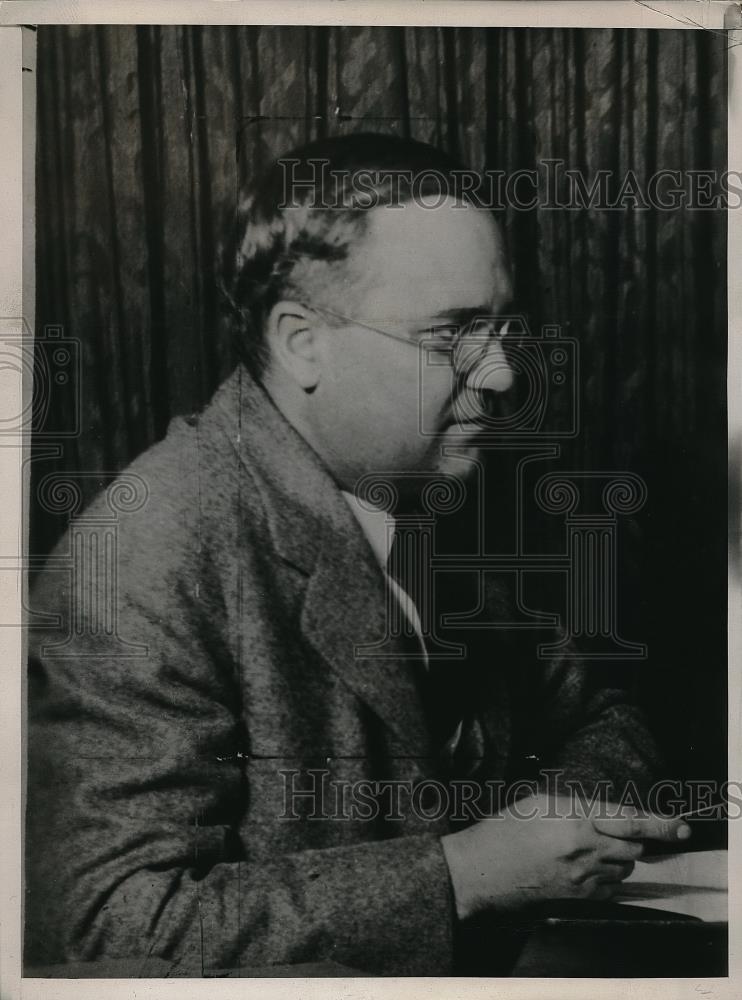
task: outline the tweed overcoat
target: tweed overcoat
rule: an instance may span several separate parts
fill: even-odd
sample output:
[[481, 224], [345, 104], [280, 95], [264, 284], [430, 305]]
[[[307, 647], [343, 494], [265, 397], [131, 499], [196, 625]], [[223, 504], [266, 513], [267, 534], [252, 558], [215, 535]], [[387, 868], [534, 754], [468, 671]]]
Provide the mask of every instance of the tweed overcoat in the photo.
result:
[[[27, 960], [39, 963], [151, 956], [170, 960], [183, 974], [200, 975], [236, 968], [332, 960], [375, 975], [444, 975], [451, 972], [455, 919], [451, 885], [440, 841], [452, 821], [438, 812], [374, 805], [373, 795], [454, 772], [433, 746], [420, 695], [418, 670], [400, 648], [385, 657], [358, 656], [358, 646], [376, 644], [385, 633], [386, 582], [364, 534], [330, 475], [260, 387], [240, 366], [199, 416], [174, 419], [165, 438], [128, 468], [147, 488], [146, 504], [117, 518], [109, 617], [92, 629], [93, 606], [106, 595], [89, 575], [68, 571], [72, 533], [63, 538], [34, 588], [30, 631], [26, 937]], [[530, 665], [518, 661], [518, 647], [480, 629], [475, 642], [481, 668], [465, 674], [473, 696], [457, 753], [465, 773], [496, 779], [518, 772], [518, 761], [537, 759], [586, 780], [647, 780], [655, 753], [638, 713], [621, 690], [601, 687], [596, 672], [565, 657]], [[365, 788], [365, 808], [348, 813], [335, 797], [342, 787]], [[79, 521], [94, 525], [110, 515], [102, 495]]]

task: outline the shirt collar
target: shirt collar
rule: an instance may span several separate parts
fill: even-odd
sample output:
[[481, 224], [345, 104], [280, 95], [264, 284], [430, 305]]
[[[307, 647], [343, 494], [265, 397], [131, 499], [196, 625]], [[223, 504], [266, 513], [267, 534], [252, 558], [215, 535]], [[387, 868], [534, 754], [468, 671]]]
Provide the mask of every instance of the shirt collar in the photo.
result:
[[371, 507], [366, 503], [361, 504], [356, 496], [343, 490], [342, 495], [355, 516], [375, 555], [382, 568], [386, 570], [388, 560], [391, 548], [395, 523], [393, 516], [387, 511], [381, 508]]

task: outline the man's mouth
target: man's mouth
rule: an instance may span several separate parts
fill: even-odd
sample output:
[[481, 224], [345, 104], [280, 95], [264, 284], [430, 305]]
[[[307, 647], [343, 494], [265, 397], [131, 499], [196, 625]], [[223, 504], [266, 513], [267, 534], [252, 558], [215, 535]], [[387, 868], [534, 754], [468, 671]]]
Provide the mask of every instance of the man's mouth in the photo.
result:
[[441, 429], [441, 433], [458, 433], [464, 435], [470, 436], [474, 434], [479, 434], [485, 431], [486, 427], [480, 422], [452, 419], [444, 423]]

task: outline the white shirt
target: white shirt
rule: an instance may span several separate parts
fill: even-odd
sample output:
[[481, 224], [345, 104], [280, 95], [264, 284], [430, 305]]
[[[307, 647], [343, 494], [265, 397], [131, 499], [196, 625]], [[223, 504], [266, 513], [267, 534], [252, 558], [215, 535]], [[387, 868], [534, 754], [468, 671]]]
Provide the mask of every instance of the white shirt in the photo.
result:
[[[361, 505], [353, 494], [342, 491], [342, 494], [359, 523], [381, 567], [387, 583], [419, 639], [425, 657], [424, 661], [425, 669], [430, 668], [425, 645], [418, 610], [414, 602], [407, 592], [386, 572], [393, 539], [395, 524], [394, 517], [382, 508], [371, 508], [367, 505]], [[462, 733], [463, 720], [461, 720], [450, 738], [446, 742], [446, 751], [453, 752], [458, 744]]]
[[[426, 652], [418, 609], [410, 596], [387, 571], [388, 562], [394, 535], [395, 523], [393, 516], [383, 509], [360, 504], [358, 500], [353, 494], [343, 491], [342, 494], [359, 523], [379, 563], [387, 583], [420, 641], [424, 654]], [[427, 670], [429, 664], [426, 653], [424, 662]]]
[[[357, 519], [380, 565], [386, 581], [399, 603], [420, 641], [425, 657], [424, 661], [425, 669], [430, 668], [425, 645], [418, 610], [414, 602], [407, 592], [387, 572], [388, 561], [392, 545], [395, 525], [394, 517], [383, 509], [361, 505], [353, 494], [341, 491], [351, 510]], [[460, 720], [452, 736], [447, 740], [445, 749], [452, 753], [458, 744], [462, 733], [463, 720]]]

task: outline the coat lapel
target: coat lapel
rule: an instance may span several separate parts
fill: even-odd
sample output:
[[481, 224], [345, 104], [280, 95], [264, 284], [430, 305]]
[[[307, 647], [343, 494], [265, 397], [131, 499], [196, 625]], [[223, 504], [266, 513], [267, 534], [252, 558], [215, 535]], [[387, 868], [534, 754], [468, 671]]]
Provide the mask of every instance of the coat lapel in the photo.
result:
[[418, 689], [414, 665], [405, 659], [402, 646], [391, 640], [384, 644], [383, 655], [358, 655], [357, 648], [383, 642], [387, 626], [387, 593], [383, 575], [368, 542], [339, 489], [314, 452], [286, 420], [262, 388], [240, 366], [219, 391], [213, 403], [224, 430], [230, 437], [254, 489], [260, 492], [273, 545], [279, 556], [309, 576], [301, 618], [301, 628], [308, 642], [345, 683], [390, 729], [396, 751], [403, 755], [428, 757], [431, 747]]
[[[338, 535], [326, 536], [322, 551], [308, 585], [302, 617], [302, 628], [307, 639], [344, 681], [347, 686], [381, 718], [394, 735], [397, 752], [411, 756], [430, 757], [432, 749], [419, 693], [415, 663], [406, 659], [399, 641], [385, 638], [387, 634], [387, 589], [380, 569], [350, 510], [346, 509], [347, 530], [342, 544], [338, 544]], [[378, 647], [370, 656], [368, 647]]]

